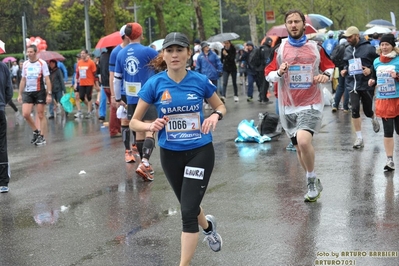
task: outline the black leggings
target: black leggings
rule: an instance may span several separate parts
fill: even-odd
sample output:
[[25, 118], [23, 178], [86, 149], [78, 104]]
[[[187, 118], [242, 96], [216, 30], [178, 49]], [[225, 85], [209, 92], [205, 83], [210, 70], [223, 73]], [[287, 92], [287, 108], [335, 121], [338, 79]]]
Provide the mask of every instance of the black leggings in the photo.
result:
[[161, 163], [166, 176], [181, 206], [181, 211], [183, 227], [182, 232], [195, 233], [199, 232], [198, 223], [198, 216], [200, 213], [200, 205], [208, 185], [214, 165], [215, 155], [213, 145], [214, 144], [210, 143], [198, 148], [185, 151], [173, 151], [162, 148], [160, 148], [160, 153]]
[[396, 118], [386, 118], [388, 119], [382, 118], [383, 123], [384, 135], [385, 138], [392, 138], [395, 130], [398, 135], [399, 133], [399, 116], [394, 117]]

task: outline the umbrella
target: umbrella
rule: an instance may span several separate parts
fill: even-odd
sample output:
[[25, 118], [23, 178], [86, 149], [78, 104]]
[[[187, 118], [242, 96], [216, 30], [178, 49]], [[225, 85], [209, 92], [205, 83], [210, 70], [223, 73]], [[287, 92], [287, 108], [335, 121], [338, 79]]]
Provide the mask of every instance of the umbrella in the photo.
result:
[[[286, 28], [285, 24], [280, 24], [282, 25], [274, 26], [265, 34], [268, 36], [278, 36], [283, 38], [284, 37], [288, 37], [288, 32]], [[306, 24], [305, 34], [308, 34], [317, 33], [317, 29], [316, 29], [312, 26], [310, 24]]]
[[14, 62], [18, 60], [17, 59], [13, 57], [9, 56], [10, 57], [6, 57], [1, 61], [4, 63]]
[[391, 30], [389, 28], [377, 26], [373, 26], [375, 27], [370, 28], [363, 32], [363, 35], [371, 35], [375, 33], [381, 34], [390, 33], [391, 33]]
[[39, 56], [37, 57], [46, 61], [54, 60], [61, 61], [65, 60], [65, 59], [62, 55], [57, 52], [53, 51], [49, 51], [41, 50], [37, 55]]
[[207, 41], [210, 42], [222, 42], [232, 40], [238, 39], [240, 36], [237, 34], [233, 32], [229, 32], [227, 33], [221, 33], [210, 37]]
[[164, 41], [164, 39], [160, 39], [158, 40], [157, 40], [151, 43], [149, 46], [154, 45], [155, 45], [155, 47], [156, 51], [160, 51], [162, 50], [162, 46]]
[[6, 53], [5, 52], [5, 43], [4, 42], [0, 40], [0, 54]]
[[377, 20], [373, 20], [366, 24], [366, 27], [370, 28], [371, 27], [378, 26], [387, 28], [391, 29], [395, 29], [395, 26], [390, 22], [386, 20], [380, 19], [375, 19]]
[[209, 45], [210, 49], [217, 50], [220, 52], [224, 47], [224, 45], [220, 42], [210, 42]]
[[314, 27], [314, 28], [319, 29], [327, 28], [333, 24], [333, 21], [330, 19], [322, 15], [318, 14], [309, 14], [305, 15], [306, 22]]
[[101, 38], [98, 42], [95, 47], [96, 49], [110, 47], [114, 47], [122, 43], [122, 38], [119, 31], [117, 31], [113, 33], [105, 36]]

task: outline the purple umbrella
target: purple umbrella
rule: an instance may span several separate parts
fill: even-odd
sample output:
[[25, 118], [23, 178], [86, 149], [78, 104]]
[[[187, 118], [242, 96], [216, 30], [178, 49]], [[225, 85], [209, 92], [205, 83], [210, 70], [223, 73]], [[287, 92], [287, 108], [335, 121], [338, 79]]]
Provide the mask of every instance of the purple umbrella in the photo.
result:
[[10, 56], [5, 58], [1, 61], [4, 63], [14, 62], [18, 60], [17, 59], [13, 57]]

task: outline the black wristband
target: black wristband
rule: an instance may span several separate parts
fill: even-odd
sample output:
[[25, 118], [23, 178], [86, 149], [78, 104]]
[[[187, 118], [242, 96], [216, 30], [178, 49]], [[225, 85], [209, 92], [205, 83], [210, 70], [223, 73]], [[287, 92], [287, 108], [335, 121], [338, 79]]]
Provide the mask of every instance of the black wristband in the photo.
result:
[[216, 110], [211, 113], [213, 114], [218, 114], [219, 116], [218, 120], [222, 120], [223, 118], [223, 113], [217, 110]]
[[121, 99], [115, 99], [116, 102], [121, 102]]

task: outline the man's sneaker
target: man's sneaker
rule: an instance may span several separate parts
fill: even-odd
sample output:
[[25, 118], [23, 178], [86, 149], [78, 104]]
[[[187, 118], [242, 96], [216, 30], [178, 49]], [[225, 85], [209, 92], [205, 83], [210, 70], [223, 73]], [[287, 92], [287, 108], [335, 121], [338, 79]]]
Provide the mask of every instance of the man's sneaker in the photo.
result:
[[238, 96], [234, 96], [234, 100], [235, 102], [239, 102], [239, 97]]
[[373, 129], [375, 133], [378, 133], [380, 129], [380, 125], [378, 121], [376, 116], [373, 117], [371, 122], [372, 122]]
[[0, 193], [5, 193], [9, 192], [9, 190], [8, 186], [0, 186]]
[[92, 112], [88, 112], [87, 114], [86, 112], [85, 118], [88, 119], [92, 118], [93, 114], [92, 116]]
[[388, 158], [387, 161], [386, 166], [385, 164], [384, 170], [388, 171], [392, 171], [396, 169], [395, 168], [394, 163], [392, 158]]
[[349, 109], [344, 109], [343, 112], [345, 113], [349, 113]]
[[208, 232], [203, 231], [203, 232], [205, 235], [204, 241], [208, 241], [208, 244], [212, 251], [217, 252], [221, 250], [222, 246], [222, 240], [221, 236], [217, 233], [216, 228], [216, 221], [214, 216], [210, 215], [206, 215], [206, 220], [212, 224], [212, 231]]
[[319, 179], [315, 177], [311, 178], [307, 178], [308, 182], [307, 187], [308, 187], [308, 191], [306, 195], [304, 196], [305, 200], [305, 202], [313, 202], [317, 200], [320, 196], [320, 194], [323, 189], [322, 185], [321, 184], [320, 179]]
[[247, 100], [247, 102], [253, 102], [253, 98], [252, 97], [248, 97]]
[[137, 158], [140, 158], [141, 160], [140, 153], [136, 145], [132, 145], [131, 149], [132, 153], [133, 156]]
[[40, 131], [39, 133], [33, 132], [33, 137], [31, 141], [32, 144], [35, 144], [37, 140], [39, 135], [40, 135]]
[[293, 146], [292, 142], [291, 142], [287, 145], [286, 150], [292, 151], [296, 151], [296, 149], [294, 145]]
[[151, 170], [150, 165], [146, 166], [143, 162], [141, 162], [136, 170], [136, 173], [143, 178], [143, 181], [152, 181], [154, 180], [154, 176], [151, 174]]
[[100, 122], [104, 122], [105, 121], [105, 117], [104, 116], [100, 116], [99, 119]]
[[332, 109], [331, 109], [333, 113], [337, 112], [337, 108], [334, 103], [332, 106]]
[[363, 147], [364, 147], [363, 139], [359, 138], [357, 138], [353, 146], [353, 148], [358, 149], [362, 148]]
[[81, 118], [82, 116], [82, 112], [81, 111], [77, 111], [79, 112], [75, 113], [74, 117], [77, 118]]
[[42, 145], [46, 144], [46, 141], [43, 135], [39, 135], [37, 138], [36, 143], [35, 141], [35, 145], [39, 146]]
[[24, 119], [20, 112], [18, 111], [16, 112], [15, 113], [15, 121], [16, 121], [15, 123], [16, 125], [21, 124], [23, 123]]
[[131, 150], [126, 150], [125, 153], [125, 162], [128, 163], [134, 163], [136, 160], [134, 156], [133, 155]]

